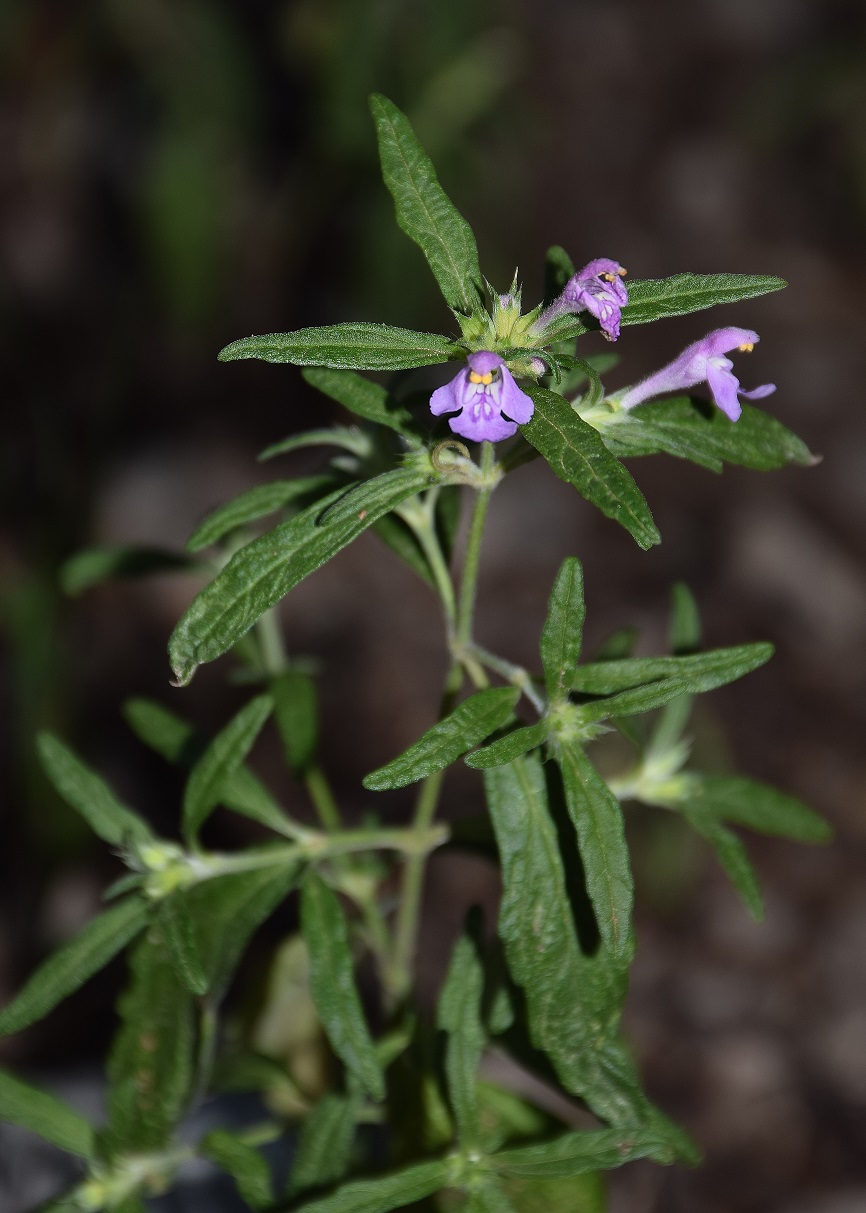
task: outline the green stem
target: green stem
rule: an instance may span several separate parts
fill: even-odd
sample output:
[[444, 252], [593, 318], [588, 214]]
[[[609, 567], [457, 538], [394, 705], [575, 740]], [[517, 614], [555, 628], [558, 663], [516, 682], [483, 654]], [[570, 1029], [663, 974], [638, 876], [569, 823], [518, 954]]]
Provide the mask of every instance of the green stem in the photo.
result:
[[416, 500], [412, 509], [405, 508], [399, 512], [404, 521], [410, 526], [417, 538], [426, 558], [442, 603], [447, 628], [450, 636], [454, 628], [456, 616], [456, 601], [452, 577], [444, 557], [435, 524], [435, 511], [438, 488], [430, 489], [423, 499]]
[[490, 652], [474, 642], [470, 642], [466, 647], [466, 655], [474, 658], [482, 665], [500, 675], [514, 686], [520, 689], [541, 716], [545, 710], [545, 702], [537, 690], [531, 674], [523, 667], [510, 662]]
[[306, 772], [304, 778], [304, 783], [308, 793], [323, 826], [329, 832], [340, 831], [342, 823], [341, 815], [327, 778], [321, 768], [317, 764], [310, 767]]

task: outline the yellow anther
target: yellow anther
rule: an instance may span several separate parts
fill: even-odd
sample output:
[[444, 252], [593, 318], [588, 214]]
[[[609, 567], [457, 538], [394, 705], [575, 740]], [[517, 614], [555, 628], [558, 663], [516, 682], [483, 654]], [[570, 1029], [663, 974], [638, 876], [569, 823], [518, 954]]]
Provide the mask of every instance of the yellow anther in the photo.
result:
[[492, 382], [493, 377], [492, 372], [488, 372], [481, 376], [480, 380], [483, 384], [488, 385]]
[[600, 276], [604, 281], [611, 282], [615, 281], [616, 275], [610, 272], [606, 272], [601, 274]]
[[470, 371], [469, 378], [471, 383], [478, 384], [483, 382], [482, 376], [474, 371]]
[[618, 276], [623, 277], [627, 275], [628, 271], [624, 268], [620, 267], [617, 272]]
[[738, 347], [740, 351], [745, 352], [752, 352], [754, 348], [754, 343], [750, 342], [745, 342]]

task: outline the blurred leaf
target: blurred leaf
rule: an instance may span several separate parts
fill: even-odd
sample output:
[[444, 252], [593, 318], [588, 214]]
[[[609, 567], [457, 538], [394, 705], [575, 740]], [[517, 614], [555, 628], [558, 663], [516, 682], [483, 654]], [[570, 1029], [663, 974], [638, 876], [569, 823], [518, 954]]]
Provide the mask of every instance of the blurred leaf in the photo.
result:
[[191, 770], [184, 794], [183, 811], [183, 830], [188, 841], [195, 840], [203, 823], [219, 802], [222, 788], [243, 763], [273, 709], [273, 699], [268, 695], [259, 695], [245, 705], [210, 743]]
[[448, 1184], [451, 1167], [446, 1159], [418, 1164], [392, 1174], [346, 1184], [330, 1195], [298, 1206], [295, 1213], [384, 1213], [424, 1199]]
[[274, 333], [240, 339], [223, 348], [218, 357], [222, 362], [254, 358], [274, 363], [359, 370], [390, 370], [407, 369], [447, 362], [460, 356], [461, 350], [449, 339], [443, 336], [366, 322], [357, 322], [316, 328], [308, 328], [286, 333]]
[[384, 1080], [355, 985], [353, 961], [345, 919], [337, 895], [310, 869], [304, 879], [301, 896], [301, 924], [310, 959], [310, 987], [322, 1025], [335, 1052], [371, 1098], [382, 1101], [385, 1093]]
[[580, 1131], [566, 1134], [550, 1142], [535, 1144], [499, 1152], [490, 1159], [497, 1172], [504, 1177], [536, 1179], [579, 1176], [588, 1172], [611, 1169], [638, 1158], [648, 1158], [663, 1164], [673, 1163], [680, 1155], [676, 1140], [652, 1127], [633, 1127], [626, 1132], [618, 1130]]
[[384, 425], [411, 440], [417, 441], [414, 431], [412, 414], [397, 402], [385, 388], [351, 371], [310, 368], [303, 371], [302, 376], [309, 384], [364, 419], [378, 425]]
[[473, 694], [442, 720], [432, 727], [415, 743], [391, 762], [367, 775], [362, 782], [365, 789], [378, 791], [399, 788], [418, 781], [437, 771], [444, 769], [506, 722], [511, 715], [520, 693], [518, 689], [509, 687], [483, 690]]
[[202, 522], [187, 542], [187, 549], [193, 552], [219, 542], [232, 532], [250, 523], [299, 501], [306, 506], [334, 488], [334, 477], [330, 475], [319, 475], [289, 480], [282, 480], [256, 486], [216, 509]]
[[218, 1129], [207, 1134], [199, 1144], [199, 1152], [213, 1162], [235, 1180], [239, 1194], [249, 1207], [255, 1210], [264, 1209], [273, 1203], [274, 1199], [270, 1168], [267, 1162], [260, 1152], [240, 1139], [234, 1134]]
[[517, 1213], [517, 1210], [503, 1190], [496, 1182], [488, 1177], [482, 1187], [473, 1188], [468, 1194], [466, 1201], [461, 1207], [461, 1213]]
[[515, 1208], [515, 1213], [607, 1213], [607, 1197], [603, 1178], [598, 1172], [589, 1172], [582, 1175], [564, 1179], [560, 1178], [504, 1179], [502, 1185]]
[[386, 97], [374, 93], [370, 98], [370, 106], [376, 128], [383, 178], [394, 200], [398, 225], [421, 249], [449, 307], [467, 317], [482, 310], [483, 284], [474, 234], [440, 186], [433, 164], [419, 144], [406, 116]]
[[632, 535], [641, 548], [647, 549], [661, 540], [646, 502], [628, 471], [607, 449], [598, 432], [584, 421], [563, 397], [539, 387], [529, 386], [526, 390], [535, 403], [535, 411], [529, 423], [521, 427], [521, 434], [547, 461], [556, 475], [573, 486], [603, 513], [623, 525]]
[[167, 952], [176, 973], [186, 988], [193, 994], [202, 995], [208, 991], [208, 981], [198, 949], [194, 922], [190, 916], [182, 891], [164, 898], [158, 908], [155, 922], [166, 945]]
[[425, 470], [406, 467], [387, 472], [362, 485], [353, 496], [353, 511], [339, 519], [325, 513], [346, 495], [341, 489], [238, 551], [214, 581], [198, 594], [174, 630], [169, 643], [169, 652], [178, 682], [183, 686], [190, 681], [198, 665], [220, 656], [253, 626], [257, 619], [291, 590], [298, 582], [335, 555], [384, 514], [428, 485], [429, 475]]
[[87, 1120], [58, 1098], [0, 1070], [0, 1121], [18, 1125], [36, 1134], [60, 1149], [86, 1159], [93, 1158], [95, 1143], [93, 1127]]
[[781, 836], [805, 843], [819, 843], [831, 841], [833, 829], [817, 814], [800, 801], [770, 786], [741, 777], [700, 775], [695, 777], [699, 782], [696, 788], [690, 789], [687, 804], [691, 819], [708, 815], [725, 819], [765, 834]]
[[540, 719], [535, 725], [518, 728], [486, 746], [467, 755], [464, 760], [467, 765], [475, 769], [486, 769], [508, 763], [540, 745], [547, 739], [550, 727], [547, 719]]
[[302, 774], [309, 766], [315, 757], [318, 735], [318, 699], [315, 684], [309, 676], [301, 671], [290, 669], [270, 681], [270, 689], [274, 702], [274, 713], [287, 765], [297, 774]]
[[575, 557], [568, 557], [562, 564], [555, 580], [549, 600], [547, 614], [541, 637], [541, 655], [548, 695], [551, 700], [565, 701], [580, 657], [582, 634], [585, 617], [585, 604], [583, 590], [583, 577], [580, 563]]
[[544, 288], [544, 302], [546, 306], [562, 293], [568, 281], [575, 274], [575, 267], [569, 255], [563, 247], [555, 245], [547, 249], [545, 261]]
[[77, 595], [97, 584], [108, 580], [134, 578], [159, 573], [193, 569], [199, 566], [187, 555], [161, 549], [143, 547], [119, 546], [89, 549], [77, 553], [64, 562], [59, 573], [60, 586], [68, 595]]
[[634, 658], [591, 663], [578, 667], [572, 683], [572, 690], [585, 694], [607, 695], [662, 679], [673, 679], [686, 684], [688, 689], [697, 692], [705, 692], [735, 680], [765, 664], [773, 654], [773, 646], [768, 643], [754, 643], [711, 650], [705, 653], [676, 657]]
[[85, 819], [96, 835], [115, 847], [133, 843], [143, 843], [153, 839], [153, 833], [145, 821], [118, 801], [108, 784], [85, 765], [58, 737], [44, 730], [37, 736], [37, 745], [43, 769], [59, 795]]
[[193, 1054], [195, 1038], [192, 997], [176, 976], [158, 934], [152, 930], [140, 940], [130, 956], [131, 982], [118, 1003], [122, 1024], [112, 1043], [108, 1064], [109, 1085], [107, 1097], [108, 1119], [104, 1136], [110, 1154], [130, 1154], [161, 1149], [169, 1140], [187, 1105], [193, 1078]]
[[481, 1017], [481, 1002], [484, 984], [484, 971], [473, 940], [467, 933], [457, 940], [437, 1008], [437, 1027], [447, 1033], [445, 1068], [450, 1102], [456, 1122], [458, 1139], [462, 1149], [477, 1149], [480, 1135], [479, 1106], [477, 1087], [478, 1068], [487, 1037]]
[[673, 586], [671, 592], [671, 603], [672, 609], [670, 631], [670, 644], [673, 653], [678, 656], [694, 653], [699, 647], [701, 642], [701, 624], [697, 604], [689, 588], [681, 582]]
[[404, 520], [395, 514], [387, 514], [376, 522], [373, 528], [379, 538], [423, 580], [435, 590], [435, 581], [425, 554], [413, 530]]
[[61, 1001], [101, 969], [143, 929], [148, 919], [149, 907], [140, 897], [131, 897], [107, 910], [89, 923], [76, 937], [52, 954], [30, 978], [15, 999], [0, 1012], [0, 1034], [9, 1035], [42, 1018]]
[[687, 820], [710, 844], [723, 868], [739, 893], [755, 921], [761, 921], [764, 916], [763, 901], [757, 877], [741, 841], [735, 834], [715, 818], [707, 815], [691, 813], [684, 802], [682, 807]]
[[599, 932], [614, 964], [627, 966], [633, 957], [634, 939], [631, 923], [633, 884], [628, 847], [625, 839], [623, 815], [618, 801], [579, 746], [560, 742], [556, 747], [556, 756], [561, 769], [568, 812], [576, 829], [587, 888], [594, 910]]
[[315, 429], [293, 434], [264, 449], [258, 457], [259, 461], [265, 461], [275, 456], [312, 446], [331, 446], [347, 451], [358, 458], [367, 458], [371, 452], [371, 436], [355, 427], [333, 426], [325, 428]]
[[348, 1169], [360, 1100], [357, 1095], [328, 1094], [318, 1102], [303, 1122], [293, 1163], [288, 1191], [291, 1196], [313, 1189], [328, 1186], [343, 1178]]

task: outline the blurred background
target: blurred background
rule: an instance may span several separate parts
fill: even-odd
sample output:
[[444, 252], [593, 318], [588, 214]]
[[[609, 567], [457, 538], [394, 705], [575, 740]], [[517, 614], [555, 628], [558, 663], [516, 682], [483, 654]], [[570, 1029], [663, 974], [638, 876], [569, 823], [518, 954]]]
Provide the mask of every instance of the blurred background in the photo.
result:
[[[58, 566], [77, 549], [104, 542], [179, 548], [209, 509], [254, 483], [317, 466], [303, 452], [262, 468], [255, 453], [283, 435], [338, 416], [290, 367], [215, 362], [221, 345], [241, 335], [361, 318], [449, 332], [450, 318], [418, 252], [397, 229], [378, 169], [366, 94], [382, 90], [408, 111], [448, 191], [476, 228], [484, 273], [504, 290], [518, 264], [529, 305], [541, 296], [544, 248], [561, 242], [579, 265], [600, 254], [621, 260], [635, 278], [720, 270], [783, 275], [789, 290], [731, 308], [624, 331], [610, 387], [633, 381], [721, 323], [757, 328], [763, 341], [740, 371], [744, 386], [777, 382], [767, 407], [824, 458], [816, 469], [714, 474], [659, 458], [632, 462], [665, 541], [648, 555], [539, 465], [520, 470], [497, 495], [484, 559], [479, 640], [532, 663], [551, 578], [566, 553], [585, 560], [590, 644], [624, 623], [642, 627], [642, 652], [663, 649], [670, 583], [684, 579], [698, 598], [711, 646], [770, 638], [779, 650], [771, 665], [702, 704], [698, 725], [706, 752], [802, 797], [833, 821], [838, 841], [826, 849], [749, 839], [767, 898], [767, 922], [753, 925], [709, 857], [669, 822], [633, 815], [640, 943], [627, 1022], [652, 1094], [698, 1138], [708, 1157], [700, 1172], [631, 1166], [612, 1181], [613, 1213], [861, 1213], [866, 1206], [866, 427], [861, 386], [866, 378], [866, 7], [850, 0], [412, 0], [65, 0], [0, 2], [0, 349], [5, 394], [0, 555], [2, 830], [0, 849], [0, 996], [4, 1002], [38, 960], [88, 921], [118, 864], [55, 799], [35, 763], [33, 732], [52, 726], [166, 832], [176, 823], [180, 779], [134, 741], [119, 712], [124, 697], [149, 694], [214, 730], [241, 700], [218, 662], [182, 692], [169, 688], [165, 639], [201, 580], [186, 574], [108, 585], [71, 600], [58, 588]], [[444, 659], [438, 616], [423, 587], [370, 535], [293, 592], [283, 611], [290, 650], [322, 661], [323, 729], [335, 786], [349, 807], [370, 809], [358, 780], [432, 723]], [[0, 1060], [50, 1080], [95, 1064], [105, 1049], [121, 970], [110, 969], [42, 1025], [0, 1046]], [[495, 872], [483, 860], [441, 855], [431, 866], [421, 985], [431, 995], [468, 902], [495, 904]], [[308, 811], [264, 743], [260, 767], [293, 812]], [[456, 780], [448, 807], [456, 816], [477, 810], [478, 783]], [[219, 824], [221, 846], [245, 841], [241, 819]], [[375, 806], [398, 820], [408, 802], [397, 795]]]

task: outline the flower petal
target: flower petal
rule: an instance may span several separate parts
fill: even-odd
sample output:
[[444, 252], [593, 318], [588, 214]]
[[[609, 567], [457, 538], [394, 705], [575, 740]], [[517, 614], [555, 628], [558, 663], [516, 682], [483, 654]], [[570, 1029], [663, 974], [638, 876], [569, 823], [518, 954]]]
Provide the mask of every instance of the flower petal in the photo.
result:
[[466, 387], [467, 372], [464, 368], [450, 381], [433, 392], [430, 398], [430, 408], [432, 413], [437, 416], [462, 409], [464, 405], [463, 393]]
[[741, 388], [738, 394], [742, 397], [748, 399], [760, 399], [770, 395], [776, 390], [776, 384], [766, 384], [745, 392]]
[[738, 419], [742, 411], [737, 395], [739, 385], [738, 381], [731, 371], [716, 364], [712, 359], [707, 362], [707, 382], [709, 386], [715, 403], [719, 409], [733, 421]]
[[517, 432], [517, 424], [507, 420], [499, 414], [488, 410], [467, 408], [460, 415], [449, 420], [450, 430], [461, 436], [477, 442], [485, 441], [496, 442], [510, 437]]
[[510, 371], [504, 365], [500, 371], [502, 382], [499, 398], [499, 403], [501, 410], [507, 417], [520, 424], [525, 424], [530, 420], [534, 412], [534, 403], [530, 397], [518, 387]]

